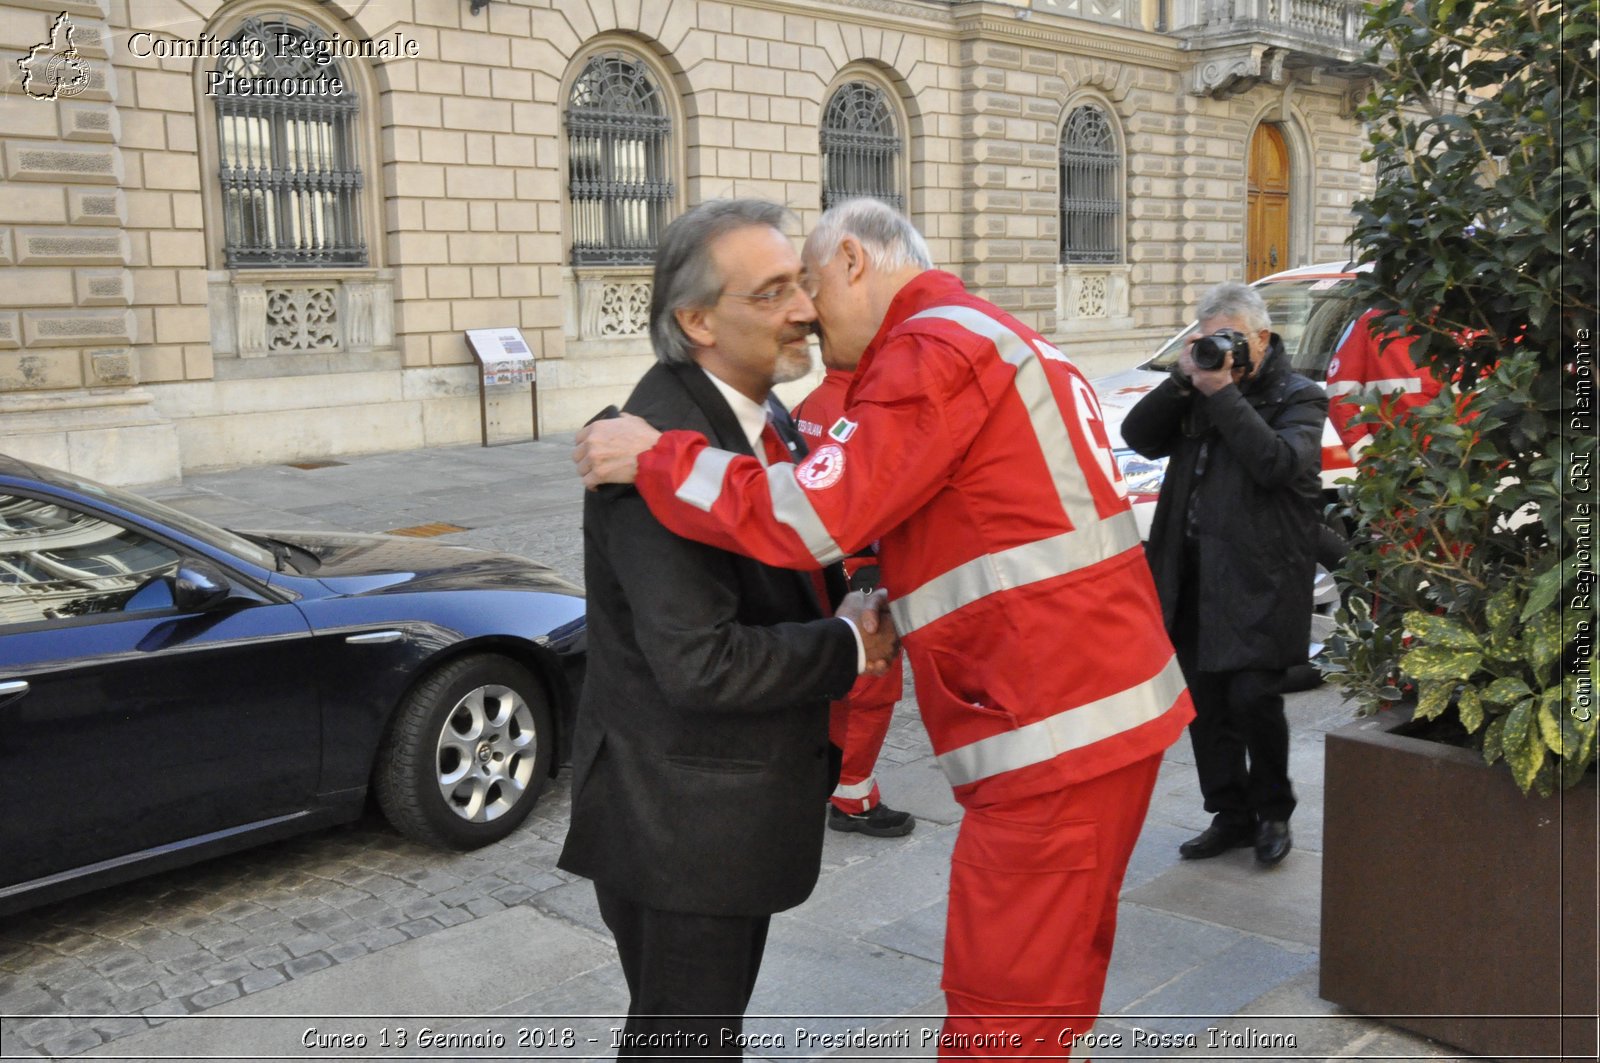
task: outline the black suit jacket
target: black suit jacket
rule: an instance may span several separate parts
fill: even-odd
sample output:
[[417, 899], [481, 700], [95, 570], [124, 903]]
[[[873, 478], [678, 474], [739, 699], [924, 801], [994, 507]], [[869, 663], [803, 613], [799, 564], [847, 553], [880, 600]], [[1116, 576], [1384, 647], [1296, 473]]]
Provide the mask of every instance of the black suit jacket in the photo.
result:
[[[825, 803], [833, 784], [828, 757], [827, 700], [845, 694], [856, 678], [856, 644], [846, 624], [823, 617], [809, 577], [677, 537], [660, 525], [633, 487], [608, 487], [585, 497], [584, 519], [589, 658], [575, 734], [571, 825], [558, 867], [585, 876], [643, 906], [701, 914], [758, 916], [790, 908], [808, 897], [819, 873]], [[715, 446], [749, 455], [750, 448], [727, 402], [698, 366], [655, 366], [643, 377], [624, 407], [660, 428], [702, 431]]]

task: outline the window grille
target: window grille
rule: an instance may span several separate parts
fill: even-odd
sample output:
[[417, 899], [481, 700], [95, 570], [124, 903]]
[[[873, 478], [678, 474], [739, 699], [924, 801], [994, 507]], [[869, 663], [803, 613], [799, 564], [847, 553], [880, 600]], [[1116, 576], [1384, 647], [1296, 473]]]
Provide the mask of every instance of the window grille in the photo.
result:
[[569, 190], [573, 236], [571, 258], [573, 265], [630, 265], [651, 263], [674, 193], [668, 165], [671, 124], [662, 95], [643, 64], [624, 53], [597, 54], [588, 61], [573, 86], [565, 115], [568, 141]]
[[1120, 161], [1110, 125], [1102, 109], [1086, 104], [1071, 111], [1063, 128], [1060, 151], [1061, 225], [1061, 262], [1066, 263], [1112, 263], [1120, 261], [1119, 225], [1121, 216]]
[[902, 144], [894, 113], [880, 88], [865, 81], [851, 81], [841, 86], [831, 97], [824, 113], [820, 133], [822, 160], [822, 205], [824, 210], [845, 199], [863, 196], [877, 198], [903, 211], [904, 205], [900, 176]]
[[[234, 38], [234, 53], [223, 58], [218, 69], [223, 78], [272, 79], [305, 91], [274, 92], [242, 94], [228, 93], [225, 79], [216, 97], [226, 263], [227, 268], [361, 266], [368, 263], [358, 200], [363, 182], [356, 139], [359, 101], [338, 60], [318, 67], [317, 52], [329, 39], [317, 26], [283, 15], [247, 19]], [[335, 96], [324, 87], [338, 76], [344, 90]]]

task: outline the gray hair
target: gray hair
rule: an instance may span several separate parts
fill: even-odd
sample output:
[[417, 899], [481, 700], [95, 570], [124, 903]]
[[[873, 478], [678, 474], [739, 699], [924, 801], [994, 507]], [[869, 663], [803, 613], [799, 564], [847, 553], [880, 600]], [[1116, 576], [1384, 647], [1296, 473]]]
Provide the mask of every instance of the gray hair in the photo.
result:
[[878, 270], [891, 271], [907, 268], [933, 269], [934, 263], [925, 240], [908, 218], [881, 200], [867, 197], [847, 199], [827, 210], [808, 239], [807, 246], [813, 249], [818, 267], [831, 261], [845, 235], [853, 236], [860, 242], [871, 264]]
[[790, 212], [776, 203], [754, 199], [710, 200], [691, 208], [666, 227], [656, 250], [648, 328], [657, 361], [664, 364], [692, 363], [695, 346], [677, 322], [676, 310], [710, 305], [720, 297], [724, 280], [718, 275], [709, 252], [712, 244], [724, 234], [750, 226], [768, 226], [781, 232]]
[[1200, 301], [1197, 311], [1197, 318], [1202, 321], [1221, 316], [1234, 317], [1243, 320], [1251, 332], [1271, 329], [1271, 318], [1265, 302], [1258, 290], [1241, 283], [1229, 282], [1217, 285], [1205, 292]]

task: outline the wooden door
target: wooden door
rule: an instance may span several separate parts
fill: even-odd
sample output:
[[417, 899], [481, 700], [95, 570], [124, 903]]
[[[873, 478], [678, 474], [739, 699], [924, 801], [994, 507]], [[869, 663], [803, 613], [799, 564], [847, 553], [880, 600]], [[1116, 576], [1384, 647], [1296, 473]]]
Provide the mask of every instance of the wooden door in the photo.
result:
[[1262, 123], [1257, 128], [1250, 145], [1247, 194], [1246, 281], [1252, 281], [1266, 275], [1289, 268], [1289, 208], [1290, 166], [1288, 152], [1282, 134], [1276, 124]]

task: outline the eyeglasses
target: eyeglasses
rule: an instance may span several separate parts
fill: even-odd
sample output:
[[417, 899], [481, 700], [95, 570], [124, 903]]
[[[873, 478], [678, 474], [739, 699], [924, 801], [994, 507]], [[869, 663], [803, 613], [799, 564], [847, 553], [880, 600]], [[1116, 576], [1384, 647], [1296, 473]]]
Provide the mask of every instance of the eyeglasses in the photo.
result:
[[800, 292], [810, 298], [816, 295], [816, 283], [813, 277], [803, 276], [799, 281], [789, 280], [776, 283], [756, 292], [722, 292], [719, 297], [726, 296], [745, 300], [753, 305], [772, 310], [789, 306]]

